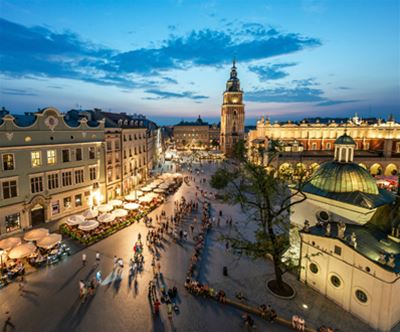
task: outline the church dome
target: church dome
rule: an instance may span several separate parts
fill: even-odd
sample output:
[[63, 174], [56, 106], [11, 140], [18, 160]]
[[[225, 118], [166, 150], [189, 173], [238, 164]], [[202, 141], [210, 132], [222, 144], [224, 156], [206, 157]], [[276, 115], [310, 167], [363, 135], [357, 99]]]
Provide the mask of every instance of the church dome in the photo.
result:
[[349, 145], [356, 145], [356, 144], [352, 137], [344, 133], [344, 134], [337, 138], [334, 144]]
[[[359, 192], [376, 195], [379, 195], [379, 190], [373, 177], [362, 167], [353, 163], [345, 163], [333, 161], [334, 162], [326, 162], [319, 167], [311, 178], [310, 183], [316, 188], [325, 192], [336, 193], [344, 193]], [[351, 137], [346, 135], [348, 137], [354, 142]], [[340, 139], [342, 136], [337, 139]]]

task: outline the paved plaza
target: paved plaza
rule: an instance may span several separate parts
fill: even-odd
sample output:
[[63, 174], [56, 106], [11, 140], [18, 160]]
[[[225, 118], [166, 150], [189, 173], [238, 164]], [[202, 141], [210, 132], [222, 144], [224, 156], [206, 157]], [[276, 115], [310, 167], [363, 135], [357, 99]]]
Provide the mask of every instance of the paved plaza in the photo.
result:
[[[137, 289], [128, 276], [127, 262], [132, 256], [132, 248], [140, 232], [144, 243], [148, 229], [141, 223], [136, 223], [101, 241], [72, 255], [57, 265], [42, 269], [27, 276], [26, 292], [19, 296], [18, 284], [12, 284], [0, 291], [0, 308], [4, 318], [6, 312], [10, 312], [16, 331], [207, 331], [247, 331], [241, 325], [241, 312], [228, 306], [222, 305], [212, 300], [195, 297], [187, 292], [183, 286], [190, 258], [193, 252], [193, 242], [190, 238], [182, 245], [171, 242], [168, 237], [161, 249], [161, 268], [167, 287], [178, 287], [180, 313], [173, 315], [172, 322], [167, 318], [166, 307], [162, 304], [160, 317], [153, 318], [147, 295], [147, 286], [152, 277], [151, 256], [144, 244], [145, 265], [143, 272], [139, 274]], [[229, 226], [223, 221], [220, 226], [216, 226], [209, 235], [200, 268], [200, 280], [210, 283], [216, 290], [224, 289], [229, 297], [233, 297], [235, 292], [241, 290], [249, 300], [250, 305], [271, 304], [283, 318], [290, 318], [292, 314], [301, 314], [313, 327], [323, 324], [331, 325], [343, 331], [374, 331], [322, 296], [298, 282], [295, 276], [286, 275], [285, 279], [296, 288], [297, 296], [293, 301], [280, 300], [269, 294], [265, 287], [265, 281], [273, 272], [271, 263], [263, 261], [253, 261], [244, 257], [240, 258], [225, 249], [225, 245], [218, 240], [221, 233], [229, 232]], [[79, 280], [89, 280], [100, 268], [104, 280], [93, 297], [89, 297], [86, 303], [82, 304], [79, 299]], [[182, 196], [190, 200], [195, 194], [195, 184], [184, 184], [163, 206], [150, 213], [153, 217], [164, 209], [169, 217], [173, 212], [174, 201]], [[245, 219], [238, 207], [233, 207], [212, 202], [214, 214], [221, 209], [224, 216], [232, 215], [235, 223], [242, 223]], [[285, 327], [268, 323], [257, 318], [255, 331], [290, 331]], [[113, 255], [124, 258], [125, 268], [121, 271], [113, 270]], [[204, 176], [209, 176], [216, 166], [206, 164]], [[101, 260], [98, 267], [94, 266], [96, 250], [101, 253]], [[81, 261], [81, 253], [87, 253], [88, 263], [84, 268]], [[224, 277], [221, 270], [224, 265], [228, 266], [229, 277]], [[183, 221], [183, 227], [187, 229], [192, 218], [188, 217]], [[307, 304], [308, 310], [303, 309], [302, 304]]]

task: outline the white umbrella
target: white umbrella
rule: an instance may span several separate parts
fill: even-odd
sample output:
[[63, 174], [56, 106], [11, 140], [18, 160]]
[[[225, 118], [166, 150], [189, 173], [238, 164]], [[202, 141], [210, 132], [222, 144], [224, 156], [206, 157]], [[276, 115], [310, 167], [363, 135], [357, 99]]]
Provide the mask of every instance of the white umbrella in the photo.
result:
[[79, 229], [86, 231], [89, 231], [94, 229], [98, 227], [99, 225], [99, 223], [95, 220], [87, 220], [89, 221], [84, 221], [83, 223], [79, 225]]
[[124, 197], [126, 199], [124, 200], [131, 201], [135, 201], [137, 199], [134, 194], [130, 194]]
[[148, 192], [152, 191], [152, 188], [151, 188], [147, 186], [148, 187], [144, 187], [140, 189], [144, 192]]
[[154, 192], [157, 193], [164, 193], [165, 191], [166, 190], [161, 188], [158, 188], [154, 189]]
[[113, 210], [113, 206], [109, 204], [105, 204], [101, 205], [97, 208], [99, 212], [106, 213], [104, 212], [109, 212]]
[[82, 214], [85, 219], [92, 219], [97, 217], [98, 215], [98, 211], [96, 210], [90, 209], [86, 211]]
[[139, 190], [137, 190], [136, 193], [137, 197], [139, 197], [143, 195], [144, 194], [143, 191]]
[[10, 237], [5, 239], [4, 239], [0, 241], [0, 249], [2, 249], [8, 251], [14, 247], [20, 244], [21, 244], [21, 239], [17, 237]]
[[49, 249], [53, 247], [58, 243], [61, 242], [62, 238], [61, 234], [58, 234], [54, 233], [42, 238], [39, 242], [38, 240], [37, 246], [42, 248]]
[[158, 197], [159, 196], [153, 193], [150, 193], [140, 198], [139, 199], [140, 202], [148, 203], [152, 201], [153, 199]]
[[136, 203], [128, 203], [124, 205], [124, 209], [129, 210], [136, 210], [140, 208], [140, 205]]
[[106, 223], [111, 222], [116, 219], [116, 217], [114, 213], [106, 213], [102, 215], [101, 215], [96, 219], [100, 222]]
[[114, 213], [115, 217], [119, 218], [117, 217], [123, 217], [127, 216], [128, 212], [126, 210], [122, 209], [117, 209], [113, 211], [113, 215]]
[[48, 235], [49, 233], [48, 229], [41, 228], [37, 228], [28, 232], [24, 235], [24, 239], [27, 241], [36, 241], [40, 240]]
[[85, 217], [82, 215], [72, 215], [67, 218], [66, 223], [72, 226], [80, 224], [85, 221]]
[[12, 259], [18, 259], [30, 256], [36, 249], [36, 247], [33, 243], [29, 242], [27, 243], [21, 244], [13, 248], [10, 252], [8, 256]]
[[115, 199], [110, 201], [107, 203], [115, 207], [116, 206], [121, 206], [123, 204], [122, 200]]

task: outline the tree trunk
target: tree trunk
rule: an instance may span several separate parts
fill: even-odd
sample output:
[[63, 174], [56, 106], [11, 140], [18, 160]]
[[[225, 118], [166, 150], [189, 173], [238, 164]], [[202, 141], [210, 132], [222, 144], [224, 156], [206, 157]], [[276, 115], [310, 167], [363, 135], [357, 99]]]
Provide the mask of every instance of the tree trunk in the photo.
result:
[[283, 290], [284, 288], [282, 276], [283, 275], [282, 271], [280, 267], [279, 256], [273, 255], [274, 270], [275, 274], [275, 278], [278, 288], [282, 289]]

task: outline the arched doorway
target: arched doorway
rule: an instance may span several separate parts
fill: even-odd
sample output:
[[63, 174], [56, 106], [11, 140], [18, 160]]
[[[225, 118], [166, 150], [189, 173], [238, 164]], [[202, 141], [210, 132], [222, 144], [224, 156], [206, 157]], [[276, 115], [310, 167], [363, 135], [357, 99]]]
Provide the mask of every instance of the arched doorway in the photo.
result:
[[371, 175], [375, 176], [376, 175], [381, 175], [383, 173], [382, 170], [382, 166], [380, 164], [376, 163], [374, 164], [370, 167], [370, 171]]
[[33, 206], [30, 211], [31, 223], [32, 226], [36, 226], [41, 224], [45, 222], [45, 210], [44, 206], [40, 204], [37, 204]]
[[384, 175], [387, 176], [391, 176], [396, 175], [398, 174], [398, 170], [396, 165], [392, 163], [388, 165], [387, 164]]

